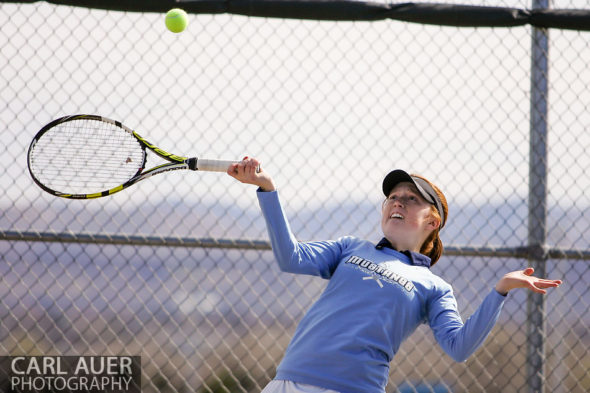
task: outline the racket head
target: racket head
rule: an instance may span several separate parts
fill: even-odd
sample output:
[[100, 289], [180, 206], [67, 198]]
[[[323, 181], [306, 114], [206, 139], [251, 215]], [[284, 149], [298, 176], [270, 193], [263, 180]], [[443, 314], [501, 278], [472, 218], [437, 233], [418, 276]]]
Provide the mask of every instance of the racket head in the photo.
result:
[[98, 115], [73, 115], [59, 118], [47, 124], [33, 138], [28, 151], [28, 169], [35, 183], [50, 194], [61, 197], [75, 199], [90, 199], [112, 194], [121, 190], [134, 183], [133, 179], [139, 176], [145, 167], [146, 161], [145, 145], [139, 141], [131, 130], [119, 122]]

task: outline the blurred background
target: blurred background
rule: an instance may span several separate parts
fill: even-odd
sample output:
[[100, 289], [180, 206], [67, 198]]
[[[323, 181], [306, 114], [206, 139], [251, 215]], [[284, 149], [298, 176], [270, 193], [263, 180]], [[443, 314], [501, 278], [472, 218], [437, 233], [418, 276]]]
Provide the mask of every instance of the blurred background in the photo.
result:
[[[533, 36], [532, 26], [505, 28], [446, 27], [393, 21], [341, 22], [192, 14], [186, 31], [177, 35], [166, 30], [163, 14], [112, 11], [39, 3], [0, 5], [0, 355], [141, 355], [143, 392], [258, 392], [271, 379], [298, 321], [327, 283], [322, 279], [280, 273], [273, 259], [254, 189], [219, 173], [166, 173], [107, 198], [85, 201], [59, 199], [41, 191], [28, 175], [26, 156], [29, 143], [39, 129], [53, 119], [67, 114], [92, 113], [119, 120], [163, 149], [180, 155], [230, 159], [255, 156], [273, 176], [295, 235], [302, 241], [352, 235], [376, 242], [380, 240], [381, 179], [392, 169], [402, 168], [433, 180], [445, 192], [450, 206], [449, 222], [441, 234], [448, 253], [431, 269], [453, 285], [463, 318], [467, 319], [503, 274], [536, 263], [520, 251], [530, 244], [530, 187]], [[546, 249], [562, 250], [542, 260], [547, 276], [565, 281], [541, 301], [541, 326], [534, 327], [535, 302], [523, 290], [510, 293], [499, 322], [483, 347], [465, 363], [455, 364], [435, 343], [428, 326], [422, 326], [405, 342], [391, 365], [389, 392], [528, 392], [529, 338], [539, 333], [543, 339], [544, 390], [554, 392], [585, 392], [590, 390], [589, 282], [590, 214], [590, 68], [590, 33], [552, 29], [547, 32], [547, 118], [546, 155], [540, 159], [547, 168], [546, 221], [542, 223]], [[529, 0], [470, 1], [463, 4], [531, 8]], [[585, 1], [553, 0], [552, 8], [588, 8]]]

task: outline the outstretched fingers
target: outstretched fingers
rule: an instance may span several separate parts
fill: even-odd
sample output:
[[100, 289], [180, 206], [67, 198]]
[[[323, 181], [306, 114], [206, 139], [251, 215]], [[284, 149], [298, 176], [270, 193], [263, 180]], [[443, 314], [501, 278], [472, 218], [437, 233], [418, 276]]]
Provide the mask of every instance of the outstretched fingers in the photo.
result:
[[555, 288], [561, 285], [562, 281], [560, 280], [553, 280], [537, 278], [531, 281], [532, 286], [530, 288], [534, 291], [538, 293], [544, 294], [548, 291], [544, 290], [547, 288]]
[[558, 287], [563, 282], [560, 280], [552, 280], [542, 279], [538, 279], [536, 282], [536, 286], [541, 288], [545, 288]]

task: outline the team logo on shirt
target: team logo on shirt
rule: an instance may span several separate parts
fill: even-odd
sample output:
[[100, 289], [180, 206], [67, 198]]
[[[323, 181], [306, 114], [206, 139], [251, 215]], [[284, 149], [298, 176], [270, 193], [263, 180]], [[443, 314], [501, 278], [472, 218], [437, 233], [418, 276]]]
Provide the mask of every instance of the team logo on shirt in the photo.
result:
[[406, 291], [411, 292], [414, 288], [414, 283], [393, 271], [387, 268], [386, 264], [378, 264], [363, 258], [356, 256], [352, 256], [345, 262], [354, 265], [363, 271], [371, 274], [371, 276], [365, 277], [362, 279], [365, 280], [374, 279], [381, 288], [383, 286], [380, 280], [382, 279], [388, 282], [396, 283], [403, 287]]

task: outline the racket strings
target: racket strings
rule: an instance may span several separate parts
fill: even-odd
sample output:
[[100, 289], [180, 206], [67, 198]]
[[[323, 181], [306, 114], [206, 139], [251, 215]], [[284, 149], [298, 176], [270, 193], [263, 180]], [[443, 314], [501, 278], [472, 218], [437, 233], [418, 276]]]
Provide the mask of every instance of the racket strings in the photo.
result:
[[78, 119], [61, 123], [53, 127], [41, 136], [32, 149], [30, 159], [31, 170], [40, 182], [54, 190], [61, 190], [65, 193], [78, 194], [90, 194], [105, 191], [121, 185], [134, 176], [144, 166], [145, 154], [140, 144], [131, 133], [115, 124], [99, 120], [89, 119]]

